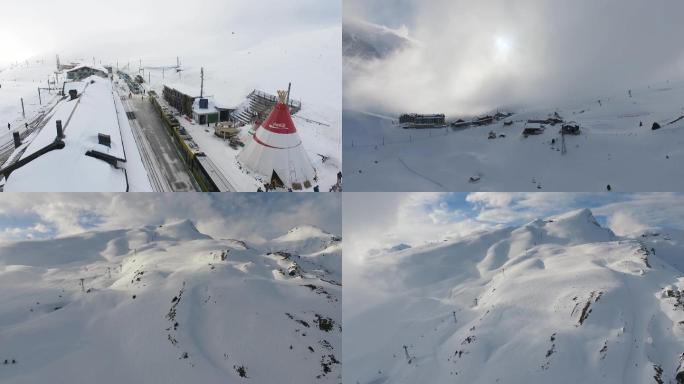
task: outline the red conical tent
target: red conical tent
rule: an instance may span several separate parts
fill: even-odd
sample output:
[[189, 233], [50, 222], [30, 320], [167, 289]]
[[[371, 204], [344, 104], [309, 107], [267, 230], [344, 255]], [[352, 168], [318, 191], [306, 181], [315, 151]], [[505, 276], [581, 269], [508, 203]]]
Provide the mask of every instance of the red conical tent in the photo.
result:
[[270, 181], [274, 176], [287, 187], [297, 190], [312, 188], [316, 172], [304, 148], [285, 101], [287, 93], [279, 90], [279, 101], [263, 124], [254, 132], [242, 152], [238, 155], [238, 159], [243, 166], [252, 171], [265, 177]]

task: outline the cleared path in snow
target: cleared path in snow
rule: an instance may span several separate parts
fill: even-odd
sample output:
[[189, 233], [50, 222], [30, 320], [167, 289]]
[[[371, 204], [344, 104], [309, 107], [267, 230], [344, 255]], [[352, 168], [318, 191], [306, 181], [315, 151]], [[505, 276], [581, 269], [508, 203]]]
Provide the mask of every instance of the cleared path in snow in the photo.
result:
[[175, 146], [153, 107], [147, 99], [142, 99], [137, 95], [131, 100], [124, 97], [124, 103], [129, 111], [134, 113], [136, 119], [130, 120], [133, 130], [139, 132], [141, 137], [147, 143], [142, 143], [144, 148], [140, 148], [143, 158], [148, 157], [156, 171], [161, 173], [163, 191], [184, 192], [201, 190], [178, 154]]
[[419, 177], [428, 181], [442, 189], [446, 191], [447, 189], [445, 186], [438, 182], [420, 173], [408, 166], [404, 160], [400, 157], [398, 157], [398, 161], [410, 172]]

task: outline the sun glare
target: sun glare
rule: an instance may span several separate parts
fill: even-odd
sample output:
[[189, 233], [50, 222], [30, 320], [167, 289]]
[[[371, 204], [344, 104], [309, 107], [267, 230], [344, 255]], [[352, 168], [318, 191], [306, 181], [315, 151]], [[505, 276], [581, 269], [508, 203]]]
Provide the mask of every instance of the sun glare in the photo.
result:
[[512, 52], [513, 46], [511, 39], [505, 36], [497, 36], [495, 39], [495, 48], [497, 57], [501, 59], [507, 59], [511, 52]]

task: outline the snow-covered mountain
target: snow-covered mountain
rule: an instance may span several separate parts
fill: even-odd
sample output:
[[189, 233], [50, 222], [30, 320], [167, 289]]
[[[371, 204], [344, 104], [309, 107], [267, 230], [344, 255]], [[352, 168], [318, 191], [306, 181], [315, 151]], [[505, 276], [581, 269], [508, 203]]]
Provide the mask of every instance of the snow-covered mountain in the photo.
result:
[[345, 59], [361, 59], [365, 60], [376, 59], [384, 59], [393, 53], [406, 47], [411, 44], [410, 40], [391, 29], [364, 21], [351, 19], [345, 19], [343, 23], [343, 55]]
[[333, 235], [315, 226], [304, 225], [293, 228], [284, 235], [272, 240], [267, 246], [272, 250], [279, 250], [300, 255], [300, 262], [307, 263], [313, 263], [316, 267], [312, 267], [312, 270], [317, 270], [339, 282], [342, 282], [342, 272], [340, 266], [340, 262], [342, 255], [342, 241], [341, 237]]
[[[341, 245], [323, 244], [316, 249], [310, 233], [302, 233], [299, 240], [307, 249], [290, 242], [287, 249], [277, 247], [274, 240], [267, 249], [238, 240], [216, 240], [198, 231], [190, 220], [167, 225], [89, 233], [49, 240], [6, 243], [0, 246], [0, 383], [146, 382], [153, 383], [340, 383], [341, 374]], [[317, 264], [316, 255], [327, 255], [325, 266]]]
[[[628, 237], [617, 236], [610, 230], [599, 225], [589, 210], [580, 210], [517, 227], [482, 232], [456, 240], [443, 240], [374, 258], [368, 264], [364, 277], [383, 300], [357, 315], [345, 319], [344, 358], [344, 383], [414, 383], [684, 383], [682, 360], [684, 348], [684, 232], [673, 230], [651, 230]], [[345, 306], [354, 304], [354, 298], [345, 297]]]
[[[580, 191], [606, 191], [609, 184], [613, 191], [670, 191], [684, 189], [684, 102], [684, 82], [666, 81], [637, 89], [625, 89], [622, 93], [551, 107], [538, 107], [513, 110], [514, 115], [485, 126], [465, 128], [403, 129], [395, 123], [400, 112], [418, 112], [431, 113], [440, 111], [399, 111], [391, 118], [349, 110], [344, 111], [344, 124], [345, 186], [352, 191]], [[576, 122], [581, 128], [578, 136], [565, 135], [565, 153], [559, 125], [546, 125], [542, 134], [525, 137], [523, 132], [528, 120], [545, 120], [552, 116], [559, 116], [566, 122]], [[660, 129], [652, 131], [653, 123], [659, 123]]]

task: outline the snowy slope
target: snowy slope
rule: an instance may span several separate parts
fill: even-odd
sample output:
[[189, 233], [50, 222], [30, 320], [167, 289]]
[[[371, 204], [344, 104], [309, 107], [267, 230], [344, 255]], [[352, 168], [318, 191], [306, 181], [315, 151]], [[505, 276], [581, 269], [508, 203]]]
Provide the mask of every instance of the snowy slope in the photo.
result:
[[293, 228], [284, 235], [274, 239], [267, 245], [270, 250], [281, 250], [299, 254], [304, 262], [316, 265], [313, 269], [320, 271], [337, 281], [342, 281], [342, 277], [341, 270], [338, 266], [342, 256], [342, 239], [338, 236], [333, 235], [315, 226], [304, 225]]
[[237, 240], [216, 240], [199, 232], [190, 221], [161, 226], [90, 233], [51, 240], [0, 244], [0, 367], [0, 383], [50, 383], [94, 382], [207, 383], [339, 383], [341, 373], [341, 284], [333, 277], [341, 273], [341, 252], [330, 274], [312, 260], [300, 262], [299, 249], [294, 248], [288, 253], [262, 250]]
[[[609, 183], [614, 191], [670, 191], [684, 190], [684, 119], [675, 121], [684, 115], [684, 82], [665, 82], [640, 89], [633, 89], [631, 98], [625, 93], [552, 108], [539, 108], [513, 111], [515, 115], [505, 120], [514, 122], [513, 126], [503, 126], [503, 120], [489, 126], [460, 129], [405, 130], [394, 125], [392, 119], [348, 110], [343, 113], [346, 189], [357, 191], [432, 191], [436, 190], [463, 191], [605, 191]], [[567, 154], [562, 155], [560, 126], [548, 126], [542, 135], [523, 138], [522, 131], [527, 119], [544, 119], [556, 111], [567, 121], [575, 121], [581, 125], [581, 136], [566, 136]], [[650, 130], [655, 121], [663, 127], [657, 131]], [[488, 140], [489, 131], [496, 133], [497, 139]], [[480, 179], [478, 183], [469, 183], [471, 177]]]
[[403, 48], [407, 47], [411, 42], [405, 37], [400, 35], [395, 31], [388, 28], [360, 20], [350, 19], [346, 19], [343, 23], [343, 57], [348, 61], [352, 59], [372, 60], [373, 59], [382, 59]]
[[[506, 228], [472, 235], [458, 240], [441, 241], [373, 258], [364, 275], [383, 299], [371, 308], [351, 318], [345, 317], [345, 340], [344, 383], [350, 383], [607, 383], [675, 383], [684, 346], [684, 306], [681, 297], [683, 287], [684, 232], [662, 230], [622, 239], [599, 225], [587, 209], [544, 220], [538, 220], [517, 228]], [[345, 297], [345, 306], [354, 304], [354, 298]]]
[[[39, 104], [38, 87], [47, 88], [48, 76], [53, 82], [56, 67], [54, 61], [30, 61], [28, 65], [24, 63], [7, 68], [0, 72], [0, 147], [12, 142], [12, 134], [7, 128], [7, 123], [11, 124], [12, 131], [20, 128], [23, 132], [25, 122], [30, 123], [35, 115], [46, 109], [42, 108], [50, 103], [58, 95], [53, 91], [49, 95], [47, 90], [41, 92], [43, 106]], [[24, 106], [26, 114], [26, 119], [22, 118], [21, 99], [24, 98]]]

